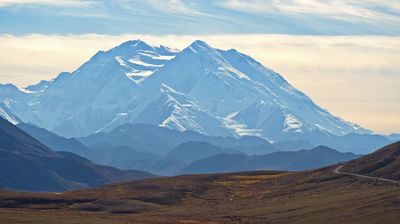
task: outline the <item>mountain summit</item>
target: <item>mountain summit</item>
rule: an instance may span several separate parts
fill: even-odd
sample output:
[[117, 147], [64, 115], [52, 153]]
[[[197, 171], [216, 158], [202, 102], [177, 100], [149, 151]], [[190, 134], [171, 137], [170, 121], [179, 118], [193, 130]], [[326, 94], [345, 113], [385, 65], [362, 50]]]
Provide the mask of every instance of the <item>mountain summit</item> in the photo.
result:
[[235, 50], [222, 50], [214, 48], [199, 39], [181, 51], [162, 46], [151, 46], [140, 40], [126, 42], [108, 51], [100, 51], [75, 71], [71, 73], [63, 73], [57, 78], [22, 89], [0, 86], [0, 114], [16, 123], [20, 120], [32, 123], [64, 136], [71, 137], [83, 136], [102, 131], [108, 131], [122, 124], [129, 123], [148, 123], [183, 131], [189, 130], [215, 136], [237, 136], [250, 135], [259, 136], [272, 141], [295, 139], [311, 135], [344, 135], [350, 133], [369, 133], [370, 131], [336, 117], [318, 106], [307, 96], [292, 86], [279, 74], [267, 68], [252, 58]]

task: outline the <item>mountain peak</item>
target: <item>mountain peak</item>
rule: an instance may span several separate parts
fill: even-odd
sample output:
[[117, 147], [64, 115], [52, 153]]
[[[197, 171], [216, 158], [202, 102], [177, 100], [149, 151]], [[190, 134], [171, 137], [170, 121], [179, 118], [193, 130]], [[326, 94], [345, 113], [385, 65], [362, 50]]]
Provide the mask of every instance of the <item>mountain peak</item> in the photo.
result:
[[195, 56], [193, 57], [197, 58], [201, 60], [196, 61], [203, 66], [211, 65], [215, 67], [215, 65], [226, 65], [228, 64], [218, 51], [218, 50], [212, 47], [205, 42], [200, 40], [196, 40], [190, 45], [182, 51], [182, 55], [186, 55], [190, 57], [185, 59], [186, 60], [191, 60], [192, 62], [195, 61], [192, 57]]
[[208, 51], [212, 50], [211, 51], [215, 50], [214, 48], [210, 46], [205, 42], [201, 40], [197, 40], [195, 41], [187, 48], [193, 50], [194, 52], [203, 51]]
[[139, 39], [135, 39], [137, 40], [129, 40], [125, 42], [124, 42], [120, 45], [126, 45], [137, 46], [142, 45], [146, 45], [148, 44], [143, 41]]
[[10, 83], [5, 83], [7, 84], [0, 84], [1, 89], [2, 88], [9, 89], [17, 90], [18, 88], [14, 85]]
[[196, 40], [189, 46], [198, 46], [212, 48], [204, 41], [200, 40]]
[[114, 48], [109, 51], [112, 52], [128, 49], [145, 50], [149, 50], [154, 51], [154, 49], [153, 47], [149, 45], [145, 42], [139, 39], [135, 39], [137, 40], [130, 40], [125, 42]]

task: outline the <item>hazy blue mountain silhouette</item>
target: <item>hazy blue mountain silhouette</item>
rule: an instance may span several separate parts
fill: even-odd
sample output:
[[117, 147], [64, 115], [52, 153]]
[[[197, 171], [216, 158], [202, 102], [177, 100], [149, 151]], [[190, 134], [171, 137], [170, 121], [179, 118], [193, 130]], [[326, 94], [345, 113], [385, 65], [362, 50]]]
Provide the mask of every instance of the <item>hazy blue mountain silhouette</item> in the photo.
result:
[[3, 188], [33, 191], [59, 191], [90, 187], [94, 187], [109, 183], [127, 180], [154, 177], [150, 173], [139, 171], [124, 171], [114, 168], [95, 164], [79, 156], [69, 152], [63, 153], [59, 153], [51, 150], [46, 146], [6, 120], [0, 117], [0, 177], [0, 187]]
[[320, 146], [309, 150], [302, 150], [294, 152], [290, 151], [286, 151], [276, 152], [264, 155], [258, 155], [250, 156], [243, 154], [228, 154], [224, 153], [220, 154], [196, 161], [188, 165], [179, 172], [181, 173], [189, 174], [192, 173], [210, 173], [231, 172], [255, 170], [275, 170], [298, 171], [318, 168], [336, 163], [350, 160], [359, 157], [352, 153], [342, 153], [330, 148], [324, 146]]

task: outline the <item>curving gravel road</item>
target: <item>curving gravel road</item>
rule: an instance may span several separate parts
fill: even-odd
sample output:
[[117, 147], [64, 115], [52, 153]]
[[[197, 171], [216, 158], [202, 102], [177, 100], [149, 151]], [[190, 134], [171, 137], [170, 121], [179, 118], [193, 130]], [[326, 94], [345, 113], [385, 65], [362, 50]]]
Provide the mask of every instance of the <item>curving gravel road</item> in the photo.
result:
[[399, 187], [400, 185], [400, 181], [396, 180], [389, 179], [383, 178], [375, 177], [364, 175], [352, 173], [345, 172], [341, 172], [340, 169], [345, 165], [341, 165], [337, 167], [333, 170], [333, 173], [339, 174], [352, 176], [357, 177], [364, 178], [376, 181], [378, 180], [380, 181], [393, 183], [398, 185]]

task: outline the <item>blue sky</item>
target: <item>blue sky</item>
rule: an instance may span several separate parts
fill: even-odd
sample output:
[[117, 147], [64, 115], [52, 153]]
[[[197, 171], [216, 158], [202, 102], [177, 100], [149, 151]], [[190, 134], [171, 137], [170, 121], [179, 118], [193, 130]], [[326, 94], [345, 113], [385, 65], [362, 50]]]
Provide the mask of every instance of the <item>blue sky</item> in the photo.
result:
[[223, 0], [219, 1], [201, 0], [137, 0], [4, 0], [0, 0], [0, 33], [7, 33], [20, 35], [32, 33], [55, 34], [72, 34], [93, 33], [112, 34], [135, 33], [160, 35], [171, 34], [222, 34], [265, 33], [324, 35], [400, 35], [399, 19], [400, 13], [399, 0], [365, 0], [361, 1], [353, 0], [331, 1], [321, 0], [317, 1], [295, 0]]
[[266, 66], [282, 74], [290, 83], [304, 92], [320, 105], [336, 115], [381, 133], [400, 132], [400, 0], [250, 0], [222, 0], [218, 1], [204, 0], [71, 0], [0, 0], [0, 83], [12, 83], [20, 87], [55, 77], [59, 73], [65, 71], [73, 71], [99, 50], [106, 50], [130, 39], [141, 39], [153, 45], [161, 44], [182, 49], [198, 38], [204, 40], [212, 46], [224, 49], [234, 48], [255, 58]]

